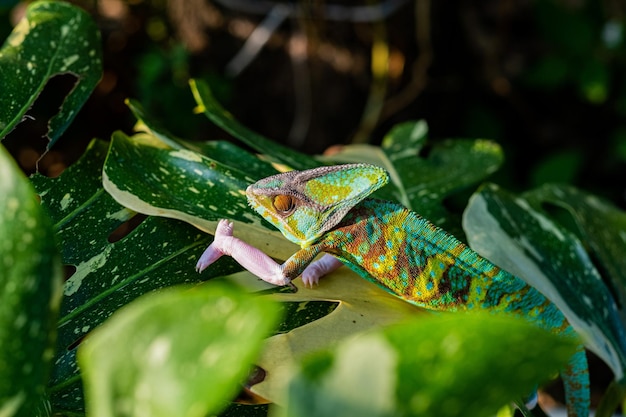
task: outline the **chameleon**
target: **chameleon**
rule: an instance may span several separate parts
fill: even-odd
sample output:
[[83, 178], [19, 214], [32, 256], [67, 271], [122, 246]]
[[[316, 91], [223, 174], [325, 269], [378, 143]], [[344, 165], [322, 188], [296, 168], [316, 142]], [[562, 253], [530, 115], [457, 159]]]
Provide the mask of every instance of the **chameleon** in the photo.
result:
[[[454, 237], [416, 213], [399, 204], [367, 197], [387, 183], [390, 177], [383, 168], [367, 164], [349, 164], [321, 167], [303, 171], [290, 171], [262, 179], [245, 189], [249, 205], [291, 241], [300, 245], [300, 249], [281, 265], [260, 250], [233, 236], [233, 223], [223, 219], [218, 222], [214, 239], [198, 260], [196, 269], [200, 272], [224, 255], [230, 256], [253, 274], [274, 285], [294, 285], [290, 282], [300, 276], [305, 286], [317, 285], [321, 277], [345, 264], [359, 275], [412, 304], [435, 311], [460, 311], [481, 310], [518, 316], [556, 333], [576, 337], [573, 329], [559, 309], [535, 288], [485, 259]], [[580, 344], [562, 372], [569, 417], [587, 417], [590, 403], [588, 366], [584, 346]], [[314, 260], [323, 251], [322, 258]]]

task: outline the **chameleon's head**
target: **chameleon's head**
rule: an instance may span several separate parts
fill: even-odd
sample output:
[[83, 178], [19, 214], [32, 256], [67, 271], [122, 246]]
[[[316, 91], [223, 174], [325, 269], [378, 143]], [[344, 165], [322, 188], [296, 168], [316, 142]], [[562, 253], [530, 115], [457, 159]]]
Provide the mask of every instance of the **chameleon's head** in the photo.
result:
[[348, 211], [374, 191], [388, 182], [388, 175], [384, 169], [372, 165], [362, 164], [351, 164], [324, 167], [303, 171], [293, 171], [268, 177], [249, 186], [246, 191], [249, 203], [260, 215], [279, 229], [286, 238], [304, 247], [313, 243], [323, 234], [338, 224]]

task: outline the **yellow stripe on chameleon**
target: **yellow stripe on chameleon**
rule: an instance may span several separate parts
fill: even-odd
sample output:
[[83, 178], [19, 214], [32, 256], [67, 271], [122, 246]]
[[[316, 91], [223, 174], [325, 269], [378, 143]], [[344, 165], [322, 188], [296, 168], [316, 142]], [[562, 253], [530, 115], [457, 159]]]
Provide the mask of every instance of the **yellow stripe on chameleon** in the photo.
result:
[[482, 279], [481, 280], [478, 276], [470, 281], [470, 289], [468, 293], [468, 299], [466, 303], [470, 308], [478, 307], [482, 306], [489, 283]]
[[412, 298], [418, 301], [427, 301], [439, 296], [439, 281], [446, 269], [446, 265], [435, 257], [429, 257], [421, 273], [421, 279], [415, 280], [415, 285], [413, 289], [414, 290]]

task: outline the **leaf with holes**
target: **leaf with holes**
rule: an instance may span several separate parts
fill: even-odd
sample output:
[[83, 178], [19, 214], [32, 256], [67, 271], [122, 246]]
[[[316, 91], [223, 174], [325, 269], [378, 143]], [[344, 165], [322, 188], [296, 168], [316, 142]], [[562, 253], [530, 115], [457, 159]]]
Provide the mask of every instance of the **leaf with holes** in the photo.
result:
[[0, 415], [17, 416], [48, 415], [45, 387], [50, 373], [55, 331], [55, 321], [61, 294], [61, 283], [62, 275], [60, 259], [49, 218], [39, 204], [34, 190], [4, 148], [0, 145], [0, 237], [0, 333]]
[[176, 284], [200, 282], [215, 276], [227, 275], [241, 269], [227, 258], [201, 276], [194, 271], [195, 261], [211, 240], [209, 236], [184, 222], [158, 217], [147, 217], [133, 229], [120, 235], [120, 230], [134, 220], [136, 213], [118, 204], [103, 190], [101, 173], [108, 146], [105, 142], [94, 141], [80, 160], [57, 178], [47, 178], [37, 174], [32, 181], [53, 220], [61, 246], [63, 263], [75, 266], [75, 271], [65, 284], [60, 313], [55, 365], [50, 385], [53, 409], [57, 411], [76, 412], [83, 409], [82, 389], [76, 363], [76, 347], [89, 332], [107, 319], [114, 311], [145, 293]]
[[57, 74], [72, 74], [78, 78], [73, 89], [67, 96], [59, 112], [49, 121], [48, 134], [50, 141], [48, 148], [57, 140], [69, 125], [95, 87], [101, 77], [102, 71], [100, 36], [95, 24], [86, 12], [77, 7], [64, 2], [43, 1], [29, 4], [25, 17], [19, 22], [0, 50], [0, 83], [2, 90], [0, 97], [0, 140], [6, 136], [16, 125], [20, 123], [49, 80]]
[[[626, 340], [615, 302], [581, 242], [575, 235], [552, 221], [542, 212], [532, 207], [528, 201], [521, 197], [515, 197], [493, 185], [487, 185], [473, 196], [464, 214], [464, 225], [471, 247], [483, 256], [506, 270], [523, 279], [543, 293], [556, 304], [583, 338], [587, 346], [599, 356], [610, 366], [618, 380], [623, 379], [626, 362]], [[615, 229], [610, 233], [620, 233]]]

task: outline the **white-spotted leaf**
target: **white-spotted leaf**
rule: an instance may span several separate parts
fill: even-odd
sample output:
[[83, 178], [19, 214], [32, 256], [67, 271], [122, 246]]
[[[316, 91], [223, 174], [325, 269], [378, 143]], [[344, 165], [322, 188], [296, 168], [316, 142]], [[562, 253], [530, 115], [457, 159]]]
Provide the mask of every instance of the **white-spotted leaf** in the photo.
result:
[[[219, 219], [226, 218], [237, 222], [236, 229], [238, 236], [246, 240], [265, 239], [268, 243], [272, 256], [285, 256], [294, 250], [295, 246], [284, 239], [280, 233], [265, 223], [249, 208], [245, 194], [245, 188], [268, 172], [268, 166], [257, 162], [257, 168], [246, 160], [254, 157], [242, 150], [229, 145], [220, 146], [219, 141], [200, 146], [210, 157], [188, 149], [170, 147], [158, 137], [150, 134], [139, 134], [129, 137], [120, 132], [114, 132], [103, 172], [104, 188], [121, 204], [128, 208], [146, 214], [180, 219], [194, 225], [205, 232], [213, 232]], [[234, 156], [238, 159], [240, 165], [232, 165]]]
[[599, 264], [600, 270], [605, 272], [604, 276], [615, 295], [618, 306], [621, 306], [620, 312], [623, 325], [626, 325], [626, 269], [626, 213], [608, 202], [603, 200], [596, 196], [570, 186], [549, 184], [525, 193], [524, 196], [534, 208], [540, 210], [547, 205], [554, 207], [560, 207], [567, 211], [575, 223], [576, 229], [586, 249]]

